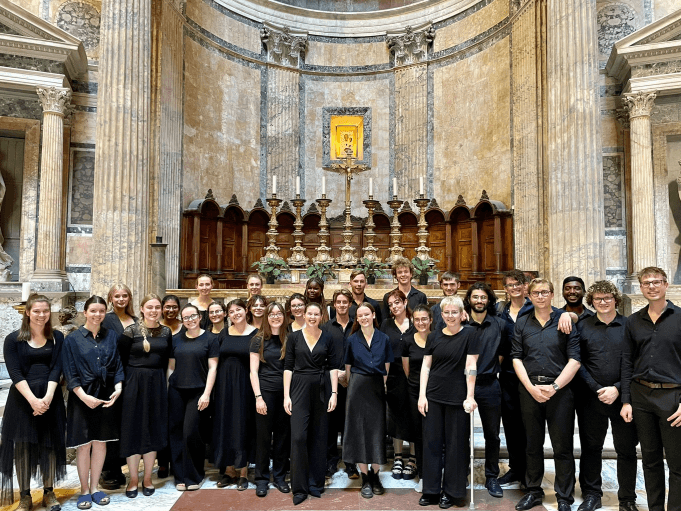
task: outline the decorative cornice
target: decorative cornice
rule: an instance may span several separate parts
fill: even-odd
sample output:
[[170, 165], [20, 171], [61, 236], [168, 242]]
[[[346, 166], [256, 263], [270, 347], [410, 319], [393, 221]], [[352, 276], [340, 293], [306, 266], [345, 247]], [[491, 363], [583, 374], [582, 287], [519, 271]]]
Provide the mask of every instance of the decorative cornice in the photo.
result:
[[395, 67], [424, 62], [428, 61], [429, 48], [435, 37], [435, 30], [431, 22], [426, 25], [415, 30], [412, 26], [407, 26], [403, 33], [389, 34], [386, 40], [387, 45], [392, 55], [393, 63]]
[[71, 90], [67, 89], [58, 89], [54, 87], [46, 88], [37, 87], [36, 90], [44, 113], [55, 113], [63, 116], [68, 113], [67, 109], [71, 101]]
[[11, 90], [18, 91], [24, 91], [34, 93], [37, 87], [47, 88], [51, 87], [64, 88], [69, 88], [69, 82], [63, 74], [50, 73], [39, 71], [4, 67], [0, 67], [0, 87]]
[[646, 116], [650, 116], [654, 105], [654, 101], [657, 96], [655, 92], [639, 92], [635, 94], [627, 94], [623, 95], [623, 100], [629, 112], [630, 119]]
[[13, 29], [17, 32], [25, 36], [32, 37], [36, 37], [54, 41], [58, 41], [59, 39], [53, 35], [38, 27], [21, 17], [17, 13], [9, 11], [4, 3], [0, 3], [0, 19], [2, 23]]
[[305, 53], [307, 49], [307, 34], [292, 34], [290, 27], [279, 27], [266, 23], [260, 31], [261, 40], [267, 50], [267, 55], [268, 61], [276, 64], [294, 68], [299, 68], [304, 61]]

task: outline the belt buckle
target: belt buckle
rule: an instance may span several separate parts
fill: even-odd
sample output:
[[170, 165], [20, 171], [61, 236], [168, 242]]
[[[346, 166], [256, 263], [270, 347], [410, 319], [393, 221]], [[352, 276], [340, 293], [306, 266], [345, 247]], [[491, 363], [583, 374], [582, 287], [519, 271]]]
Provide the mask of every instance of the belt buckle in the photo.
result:
[[543, 383], [548, 381], [548, 378], [544, 376], [537, 376], [537, 381]]

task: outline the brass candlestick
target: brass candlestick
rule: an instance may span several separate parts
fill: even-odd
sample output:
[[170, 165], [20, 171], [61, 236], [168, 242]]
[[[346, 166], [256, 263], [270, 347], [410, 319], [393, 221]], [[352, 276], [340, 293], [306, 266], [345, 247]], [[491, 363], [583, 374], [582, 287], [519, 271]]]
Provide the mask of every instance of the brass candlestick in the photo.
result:
[[370, 195], [368, 200], [364, 200], [363, 203], [368, 211], [368, 218], [366, 224], [367, 231], [364, 235], [367, 240], [367, 247], [363, 248], [365, 258], [373, 262], [381, 262], [381, 259], [377, 256], [378, 249], [372, 245], [376, 236], [374, 230], [375, 224], [373, 220], [374, 211], [379, 203], [379, 201], [373, 199], [373, 195]]
[[425, 198], [422, 193], [419, 198], [413, 200], [417, 205], [420, 211], [418, 224], [419, 228], [417, 235], [419, 242], [419, 246], [416, 250], [418, 258], [425, 261], [430, 260], [430, 248], [426, 246], [428, 238], [427, 223], [425, 217], [426, 210], [429, 203], [429, 199]]
[[390, 249], [390, 255], [386, 262], [391, 265], [399, 258], [403, 257], [403, 247], [400, 246], [401, 240], [401, 236], [400, 225], [398, 217], [398, 211], [404, 201], [398, 200], [396, 195], [394, 195], [392, 200], [387, 202], [393, 211], [393, 215], [391, 223], [391, 227], [390, 238], [392, 245]]
[[305, 250], [302, 244], [304, 234], [302, 230], [303, 224], [301, 213], [302, 207], [306, 201], [300, 198], [300, 194], [296, 194], [296, 198], [292, 200], [292, 202], [296, 210], [296, 215], [294, 225], [295, 230], [294, 230], [293, 234], [295, 245], [291, 250], [291, 256], [286, 260], [290, 266], [297, 267], [306, 266], [310, 260], [305, 254]]
[[276, 240], [278, 233], [277, 229], [278, 223], [276, 218], [277, 210], [282, 201], [281, 199], [277, 199], [275, 194], [273, 192], [272, 197], [266, 199], [267, 202], [271, 209], [271, 217], [268, 224], [269, 228], [266, 234], [269, 239], [269, 244], [266, 248], [266, 252], [265, 256], [261, 258], [261, 262], [266, 262], [267, 259], [279, 259], [278, 247], [276, 245]]
[[333, 258], [331, 256], [331, 248], [327, 244], [330, 240], [330, 233], [328, 229], [329, 225], [326, 216], [326, 211], [332, 200], [326, 198], [326, 194], [322, 194], [322, 198], [316, 200], [320, 208], [320, 216], [318, 236], [320, 240], [320, 245], [317, 249], [317, 256], [313, 259], [313, 263], [329, 263], [333, 262]]

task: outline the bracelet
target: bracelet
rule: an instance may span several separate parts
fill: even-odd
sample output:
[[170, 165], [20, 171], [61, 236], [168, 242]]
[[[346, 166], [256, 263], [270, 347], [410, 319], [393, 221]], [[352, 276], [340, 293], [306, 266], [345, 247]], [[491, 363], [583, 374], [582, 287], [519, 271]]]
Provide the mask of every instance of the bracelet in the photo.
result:
[[261, 395], [256, 395], [255, 397], [256, 399], [260, 397], [262, 397], [262, 393]]
[[337, 394], [337, 392], [335, 391], [330, 392], [333, 394]]
[[470, 370], [465, 370], [464, 373], [465, 375], [470, 376], [475, 376], [477, 375], [477, 371], [476, 369], [472, 369]]

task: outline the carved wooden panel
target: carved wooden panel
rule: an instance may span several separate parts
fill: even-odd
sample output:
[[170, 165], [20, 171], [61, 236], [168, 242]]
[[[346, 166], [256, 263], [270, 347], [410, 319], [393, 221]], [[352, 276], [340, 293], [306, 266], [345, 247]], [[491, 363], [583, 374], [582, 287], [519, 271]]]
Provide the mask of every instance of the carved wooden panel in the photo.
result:
[[403, 255], [410, 260], [417, 255], [415, 248], [419, 246], [417, 234], [418, 231], [417, 220], [415, 215], [407, 212], [408, 213], [403, 213], [398, 216], [400, 223], [402, 236], [401, 245], [404, 249]]
[[429, 233], [428, 240], [428, 245], [431, 250], [431, 257], [439, 261], [435, 267], [442, 272], [447, 271], [446, 223], [442, 212], [436, 210], [432, 210], [426, 213], [426, 221], [428, 225], [427, 229]]
[[217, 217], [219, 213], [218, 207], [211, 203], [207, 203], [203, 209], [200, 227], [199, 254], [199, 272], [209, 272], [217, 267]]
[[269, 216], [263, 211], [255, 211], [250, 214], [248, 226], [247, 261], [247, 272], [253, 271], [251, 265], [262, 258], [265, 253], [265, 248], [268, 244], [266, 233], [268, 229]]
[[293, 224], [295, 220], [294, 215], [287, 213], [277, 215], [277, 220], [279, 224], [278, 228], [277, 245], [279, 248], [279, 256], [286, 261], [291, 255], [291, 248], [295, 246], [294, 239], [292, 235], [294, 228]]
[[482, 263], [481, 270], [485, 272], [496, 272], [496, 262], [494, 250], [495, 235], [494, 234], [494, 218], [489, 218], [479, 222], [480, 230], [479, 238], [481, 245], [481, 261]]
[[310, 214], [303, 217], [303, 227], [302, 229], [304, 233], [303, 242], [303, 246], [305, 249], [305, 254], [311, 261], [317, 254], [316, 247], [320, 246], [320, 241], [318, 236], [320, 215]]
[[243, 216], [240, 210], [236, 208], [228, 208], [224, 213], [222, 240], [222, 271], [247, 272], [243, 267], [242, 252], [242, 226]]
[[[390, 219], [386, 216], [382, 214], [375, 214], [373, 218], [375, 226], [374, 231], [376, 234], [373, 244], [378, 250], [377, 255], [383, 261], [388, 258], [390, 254], [389, 250], [390, 244], [390, 239], [389, 235], [390, 231]], [[366, 242], [364, 244], [366, 247]]]

